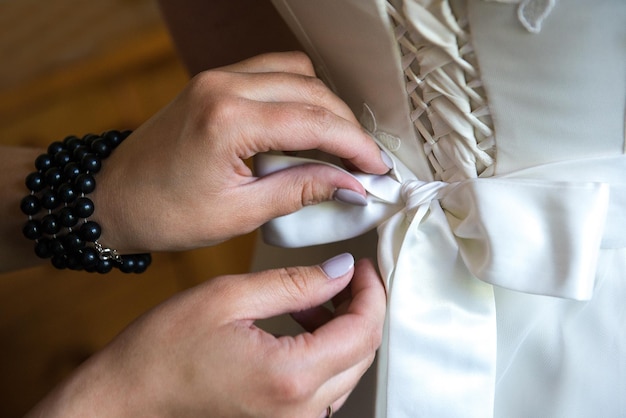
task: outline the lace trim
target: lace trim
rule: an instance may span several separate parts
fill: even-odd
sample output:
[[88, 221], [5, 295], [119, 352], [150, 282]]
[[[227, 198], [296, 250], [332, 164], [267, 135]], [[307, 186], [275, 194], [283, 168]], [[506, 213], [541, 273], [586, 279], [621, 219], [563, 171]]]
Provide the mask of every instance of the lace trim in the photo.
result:
[[387, 8], [401, 53], [407, 91], [412, 109], [411, 120], [424, 141], [424, 148], [435, 175], [435, 179], [450, 182], [478, 176], [488, 176], [493, 172], [495, 149], [492, 120], [483, 89], [474, 52], [470, 41], [467, 17], [456, 20], [447, 0], [435, 1], [426, 6], [420, 4], [415, 0], [406, 0], [401, 13], [387, 0]]
[[491, 1], [505, 3], [519, 3], [519, 6], [517, 10], [518, 19], [523, 26], [531, 33], [539, 33], [541, 29], [542, 23], [555, 6], [556, 0], [484, 0], [487, 1]]

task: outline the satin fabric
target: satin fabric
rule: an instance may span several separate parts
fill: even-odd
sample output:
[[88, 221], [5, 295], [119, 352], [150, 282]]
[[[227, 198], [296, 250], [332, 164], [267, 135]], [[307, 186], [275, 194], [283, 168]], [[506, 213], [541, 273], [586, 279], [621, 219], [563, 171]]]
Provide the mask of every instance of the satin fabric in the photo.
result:
[[[302, 0], [276, 1], [277, 7], [312, 56], [321, 75], [357, 115], [366, 102], [377, 123], [364, 123], [397, 164], [389, 180], [358, 177], [368, 188], [370, 204], [364, 209], [333, 203], [308, 208], [292, 217], [280, 218], [264, 228], [268, 239], [279, 245], [309, 245], [352, 236], [379, 225], [379, 262], [389, 293], [388, 323], [380, 352], [376, 411], [378, 417], [514, 416], [620, 416], [626, 414], [626, 404], [621, 394], [626, 393], [626, 313], [619, 301], [626, 297], [625, 281], [624, 218], [626, 202], [624, 156], [625, 51], [624, 2], [612, 0], [559, 2], [542, 20], [540, 32], [530, 33], [521, 25], [517, 13], [520, 6], [479, 1], [467, 1], [472, 37], [495, 126], [496, 162], [483, 178], [473, 180], [464, 160], [456, 162], [463, 169], [441, 183], [434, 181], [420, 136], [415, 131], [402, 78], [402, 59], [382, 0], [320, 0], [314, 3]], [[266, 174], [298, 162], [269, 156]], [[265, 250], [259, 250], [257, 267], [285, 264], [278, 251], [275, 263], [267, 262]], [[449, 157], [474, 158], [449, 142]], [[412, 2], [393, 1], [400, 9], [423, 11]], [[454, 118], [451, 110], [441, 107], [441, 117]]]
[[[266, 243], [282, 247], [311, 246], [353, 238], [379, 226], [379, 262], [387, 273], [384, 278], [389, 289], [399, 251], [397, 238], [407, 234], [410, 225], [425, 222], [430, 213], [442, 210], [463, 262], [474, 276], [486, 282], [513, 290], [577, 300], [588, 300], [592, 297], [600, 247], [619, 248], [626, 246], [626, 213], [621, 210], [626, 194], [626, 157], [611, 157], [546, 165], [502, 176], [451, 183], [437, 181], [425, 182], [417, 179], [397, 180], [394, 169], [388, 176], [376, 176], [359, 173], [351, 173], [368, 191], [368, 205], [363, 207], [334, 202], [325, 202], [273, 220], [262, 227]], [[257, 173], [263, 177], [287, 168], [307, 164], [331, 164], [309, 159], [280, 155], [264, 154], [256, 159]], [[569, 179], [561, 181], [537, 180], [547, 177]], [[602, 178], [592, 183], [588, 178]], [[310, 228], [311, 221], [317, 228]]]
[[[505, 176], [452, 183], [397, 179], [395, 169], [387, 176], [354, 174], [368, 192], [368, 206], [362, 207], [328, 201], [276, 219], [264, 226], [264, 238], [271, 244], [286, 247], [310, 246], [352, 238], [378, 224], [378, 261], [389, 295], [389, 319], [379, 382], [379, 405], [391, 405], [380, 413], [384, 416], [491, 416], [494, 400], [496, 373], [496, 311], [492, 288], [477, 280], [515, 291], [584, 301], [592, 298], [600, 246], [626, 247], [626, 213], [620, 210], [626, 191], [626, 157], [612, 157], [541, 166]], [[320, 162], [302, 158], [267, 154], [257, 158], [257, 171], [262, 177], [293, 166]], [[576, 181], [596, 177], [599, 170], [604, 182]], [[567, 177], [568, 181], [536, 179]], [[416, 378], [416, 371], [429, 378]], [[420, 278], [416, 280], [402, 280], [407, 277]], [[615, 196], [610, 204], [609, 193]]]

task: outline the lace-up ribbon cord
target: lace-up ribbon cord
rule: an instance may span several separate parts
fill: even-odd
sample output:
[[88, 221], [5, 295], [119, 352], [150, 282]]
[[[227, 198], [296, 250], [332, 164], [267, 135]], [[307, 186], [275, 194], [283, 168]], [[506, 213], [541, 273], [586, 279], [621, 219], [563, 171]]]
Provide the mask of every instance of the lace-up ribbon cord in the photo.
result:
[[414, 1], [404, 1], [402, 10], [396, 10], [389, 1], [386, 6], [400, 50], [407, 91], [412, 109], [411, 120], [424, 141], [424, 149], [432, 168], [435, 179], [449, 182], [472, 177], [489, 175], [493, 170], [495, 146], [491, 116], [482, 87], [476, 59], [467, 29], [468, 23], [466, 18], [456, 20], [447, 2], [435, 2], [425, 6]]

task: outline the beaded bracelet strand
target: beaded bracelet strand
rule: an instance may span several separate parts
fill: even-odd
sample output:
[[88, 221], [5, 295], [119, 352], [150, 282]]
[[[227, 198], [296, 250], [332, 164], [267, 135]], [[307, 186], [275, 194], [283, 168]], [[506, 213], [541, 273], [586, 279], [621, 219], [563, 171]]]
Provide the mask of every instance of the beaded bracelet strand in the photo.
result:
[[146, 270], [151, 262], [151, 254], [119, 255], [116, 250], [105, 248], [97, 241], [101, 234], [100, 224], [88, 219], [94, 212], [94, 205], [91, 199], [85, 196], [94, 191], [96, 184], [94, 174], [100, 171], [102, 162], [131, 132], [108, 131], [100, 135], [88, 134], [81, 138], [69, 136], [62, 141], [53, 142], [48, 148], [46, 153], [39, 156], [35, 162], [36, 171], [29, 174], [25, 182], [31, 193], [22, 199], [20, 209], [29, 217], [23, 229], [24, 237], [35, 241], [35, 252], [38, 257], [50, 259], [53, 266], [59, 269], [84, 270], [89, 272], [108, 273], [115, 267], [126, 273], [140, 273]]

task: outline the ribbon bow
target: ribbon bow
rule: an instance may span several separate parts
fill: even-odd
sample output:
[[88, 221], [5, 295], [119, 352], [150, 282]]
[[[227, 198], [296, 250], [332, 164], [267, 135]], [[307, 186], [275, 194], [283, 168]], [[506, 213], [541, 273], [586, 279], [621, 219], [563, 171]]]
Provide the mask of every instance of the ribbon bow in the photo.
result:
[[[354, 237], [366, 232], [379, 225], [379, 233], [385, 236], [385, 224], [392, 217], [399, 217], [405, 227], [412, 222], [420, 223], [436, 205], [442, 209], [459, 248], [459, 252], [470, 272], [477, 278], [488, 283], [527, 293], [548, 295], [586, 301], [592, 296], [597, 257], [603, 235], [609, 199], [609, 185], [598, 182], [569, 182], [500, 177], [470, 179], [456, 183], [424, 182], [416, 179], [400, 180], [390, 175], [382, 176], [353, 173], [368, 192], [368, 207], [355, 207], [337, 202], [325, 202], [319, 205], [306, 207], [296, 213], [277, 218], [264, 226], [264, 239], [270, 244], [285, 247], [302, 247], [338, 241]], [[287, 167], [321, 161], [279, 155], [262, 155], [257, 161], [257, 172], [263, 176]], [[388, 271], [392, 270], [398, 256], [392, 254]], [[389, 257], [384, 247], [380, 251]]]
[[[379, 351], [377, 405], [377, 416], [392, 418], [423, 416], [450, 417], [492, 417], [495, 388], [496, 336], [495, 303], [492, 284], [516, 291], [581, 300], [592, 298], [597, 260], [601, 247], [623, 246], [626, 240], [621, 232], [626, 224], [626, 216], [620, 208], [626, 203], [626, 160], [622, 155], [574, 162], [554, 163], [501, 177], [475, 178], [453, 183], [424, 182], [410, 176], [410, 171], [398, 159], [389, 175], [381, 176], [353, 173], [368, 192], [368, 205], [364, 207], [334, 202], [325, 202], [273, 220], [263, 227], [264, 239], [270, 244], [286, 247], [302, 247], [338, 241], [357, 236], [378, 227], [378, 263], [387, 288], [388, 314], [384, 341]], [[294, 165], [323, 162], [281, 155], [266, 154], [257, 157], [257, 173], [262, 176]], [[408, 178], [402, 179], [399, 173], [409, 173]], [[595, 183], [583, 180], [597, 177]], [[564, 175], [571, 181], [559, 181]]]

